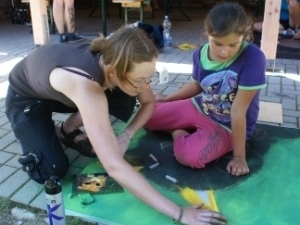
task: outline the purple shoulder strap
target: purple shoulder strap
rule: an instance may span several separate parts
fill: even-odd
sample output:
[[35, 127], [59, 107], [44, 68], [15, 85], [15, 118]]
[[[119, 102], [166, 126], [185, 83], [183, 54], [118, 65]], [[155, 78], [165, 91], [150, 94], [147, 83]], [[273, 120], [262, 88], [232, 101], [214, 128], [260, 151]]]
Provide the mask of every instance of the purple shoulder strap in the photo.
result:
[[70, 72], [74, 73], [87, 78], [88, 79], [93, 80], [95, 79], [91, 76], [87, 74], [83, 73], [79, 71], [74, 70], [69, 68], [62, 67], [62, 69], [63, 69]]

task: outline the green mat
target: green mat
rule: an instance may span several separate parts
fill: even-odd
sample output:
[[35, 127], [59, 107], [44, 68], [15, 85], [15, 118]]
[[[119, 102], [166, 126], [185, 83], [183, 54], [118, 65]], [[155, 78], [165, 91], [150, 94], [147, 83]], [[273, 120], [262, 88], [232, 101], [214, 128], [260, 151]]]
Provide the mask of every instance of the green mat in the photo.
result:
[[[172, 153], [172, 140], [169, 135], [158, 132], [149, 132], [143, 129], [137, 134], [131, 144], [130, 149], [125, 155], [125, 159], [134, 166], [138, 168], [145, 177], [159, 192], [181, 205], [189, 205], [181, 196], [178, 187], [188, 187], [198, 190], [206, 190], [212, 188], [215, 192], [215, 196], [219, 209], [228, 219], [228, 225], [298, 225], [300, 220], [299, 206], [300, 192], [300, 182], [298, 181], [300, 172], [300, 130], [258, 124], [254, 138], [247, 143], [247, 158], [251, 173], [241, 177], [233, 177], [227, 173], [226, 166], [231, 157], [231, 153], [209, 164], [205, 169], [197, 170], [186, 167], [177, 163]], [[72, 181], [64, 181], [64, 201], [67, 214], [84, 218], [93, 221], [109, 225], [121, 224], [126, 225], [146, 225], [154, 224], [163, 225], [173, 224], [172, 220], [156, 211], [126, 192], [111, 194], [91, 194], [95, 201], [88, 205], [81, 204], [78, 196], [69, 197], [72, 190]], [[104, 172], [98, 160], [93, 160], [81, 173], [95, 173]], [[150, 152], [156, 156], [162, 165], [150, 171], [147, 167], [154, 162], [149, 156]], [[169, 175], [179, 180], [179, 185], [175, 184], [165, 179], [165, 175]], [[120, 132], [124, 124], [120, 124], [115, 129], [116, 133]]]

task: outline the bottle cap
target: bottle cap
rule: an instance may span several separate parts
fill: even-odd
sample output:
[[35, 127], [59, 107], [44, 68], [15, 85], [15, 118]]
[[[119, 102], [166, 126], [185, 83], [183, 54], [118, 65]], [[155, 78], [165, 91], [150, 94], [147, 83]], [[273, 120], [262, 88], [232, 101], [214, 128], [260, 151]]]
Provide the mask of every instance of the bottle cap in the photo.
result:
[[45, 181], [45, 190], [46, 194], [48, 194], [52, 195], [60, 193], [62, 190], [62, 186], [60, 181], [58, 177], [53, 176], [51, 177], [50, 178], [50, 179]]

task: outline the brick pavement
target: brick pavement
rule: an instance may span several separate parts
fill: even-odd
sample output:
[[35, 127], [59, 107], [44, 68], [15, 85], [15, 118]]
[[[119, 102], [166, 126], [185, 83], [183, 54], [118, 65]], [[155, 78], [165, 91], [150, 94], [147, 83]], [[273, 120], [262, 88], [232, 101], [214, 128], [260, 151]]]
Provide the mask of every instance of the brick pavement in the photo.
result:
[[[30, 28], [20, 25], [13, 25], [8, 21], [0, 22], [0, 196], [4, 197], [17, 202], [39, 208], [45, 209], [45, 204], [43, 186], [30, 181], [25, 173], [21, 171], [20, 166], [17, 160], [21, 153], [20, 144], [16, 139], [11, 129], [5, 114], [5, 96], [7, 84], [7, 77], [9, 72], [13, 65], [33, 50], [35, 49]], [[275, 67], [277, 72], [267, 72], [268, 87], [261, 91], [261, 100], [268, 102], [281, 103], [283, 112], [283, 124], [272, 123], [272, 125], [279, 126], [296, 128], [300, 128], [300, 60], [276, 59]], [[190, 79], [192, 56], [192, 51], [183, 51], [175, 48], [159, 54], [157, 69], [160, 70], [164, 63], [167, 67], [170, 75], [170, 80], [166, 85], [159, 84], [158, 76], [153, 78], [151, 85], [154, 90], [160, 92], [167, 94], [179, 88]], [[184, 21], [182, 15], [176, 12], [172, 12], [170, 17], [173, 25], [172, 28], [173, 39], [175, 44], [186, 42], [197, 44], [201, 44], [206, 41], [201, 33], [202, 29], [202, 20], [206, 12], [196, 8], [188, 10], [188, 14], [192, 18], [191, 22]], [[83, 9], [76, 12], [76, 30], [82, 34], [88, 34], [87, 39], [90, 40], [98, 33], [101, 28], [101, 22], [99, 17], [87, 18], [88, 10]], [[80, 156], [74, 151], [70, 149], [65, 149], [68, 155], [71, 163], [69, 174], [80, 171], [89, 161], [89, 158]], [[111, 12], [107, 25], [109, 33], [120, 26], [125, 20], [118, 17], [116, 12]], [[146, 19], [146, 23], [161, 24], [163, 16], [161, 12], [156, 12], [156, 20], [150, 20]], [[67, 115], [59, 114], [55, 114], [54, 119], [58, 127], [61, 122], [65, 119]], [[55, 35], [51, 35], [51, 43], [57, 43], [59, 38]], [[273, 67], [273, 61], [268, 61], [268, 67]]]

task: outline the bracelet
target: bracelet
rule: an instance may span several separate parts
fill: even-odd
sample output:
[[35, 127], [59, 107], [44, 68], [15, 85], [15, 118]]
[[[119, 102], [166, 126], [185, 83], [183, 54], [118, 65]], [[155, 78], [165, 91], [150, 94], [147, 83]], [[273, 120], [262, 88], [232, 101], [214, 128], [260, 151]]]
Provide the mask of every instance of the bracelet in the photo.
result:
[[180, 223], [183, 215], [183, 208], [180, 208], [180, 214], [178, 219], [177, 220], [173, 219], [174, 224]]
[[131, 142], [132, 138], [127, 132], [123, 131], [121, 132], [129, 139], [130, 139]]

